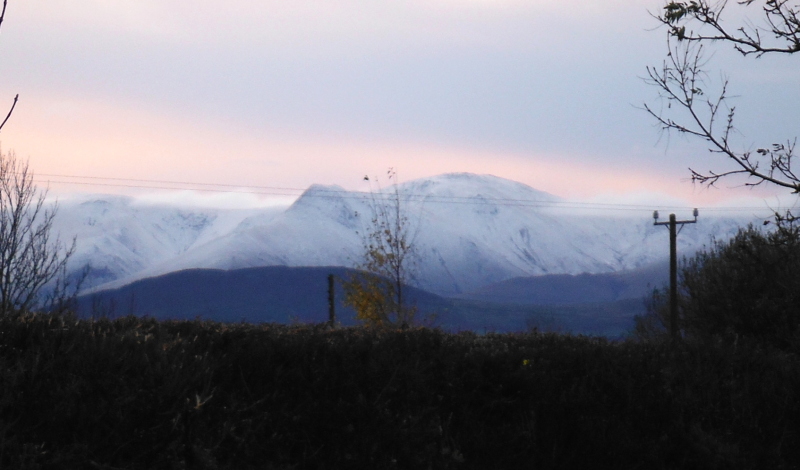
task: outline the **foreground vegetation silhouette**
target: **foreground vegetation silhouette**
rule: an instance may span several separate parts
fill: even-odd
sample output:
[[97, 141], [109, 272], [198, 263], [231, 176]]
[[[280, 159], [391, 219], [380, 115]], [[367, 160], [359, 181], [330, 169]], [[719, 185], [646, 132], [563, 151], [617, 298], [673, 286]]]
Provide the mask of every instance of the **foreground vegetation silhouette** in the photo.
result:
[[601, 339], [540, 334], [478, 335], [471, 333], [450, 334], [432, 329], [330, 329], [320, 326], [227, 324], [196, 321], [163, 321], [134, 317], [88, 320], [62, 314], [15, 314], [0, 319], [0, 467], [20, 469], [79, 468], [115, 469], [382, 468], [793, 468], [800, 459], [800, 361], [796, 355], [754, 343], [683, 344], [674, 348], [662, 342], [611, 342]]
[[[744, 338], [779, 348], [797, 352], [800, 344], [800, 275], [797, 270], [800, 265], [800, 223], [777, 216], [775, 227], [769, 231], [750, 226], [740, 229], [734, 237], [725, 241], [714, 241], [710, 247], [684, 260], [679, 273], [678, 298], [680, 334], [685, 338], [706, 343], [719, 341], [734, 342]], [[655, 290], [648, 308], [648, 314], [635, 319], [636, 335], [643, 339], [660, 337], [666, 335], [668, 320], [668, 289], [663, 288]]]

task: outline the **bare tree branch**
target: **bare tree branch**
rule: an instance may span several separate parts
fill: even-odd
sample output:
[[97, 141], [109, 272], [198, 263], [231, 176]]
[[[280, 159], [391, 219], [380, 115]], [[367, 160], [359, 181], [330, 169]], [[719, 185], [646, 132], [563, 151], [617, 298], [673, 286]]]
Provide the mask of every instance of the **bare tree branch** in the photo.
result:
[[3, 0], [3, 7], [1, 12], [0, 13], [0, 26], [2, 26], [2, 22], [3, 22], [6, 10], [7, 4], [7, 0]]
[[[0, 125], [0, 131], [8, 120], [13, 112], [14, 109], [18, 100], [19, 95], [17, 94], [14, 99], [11, 108], [5, 118]], [[0, 27], [1, 27], [5, 16], [7, 5], [7, 0], [3, 0], [3, 5], [2, 10], [0, 13]]]
[[[764, 18], [763, 26], [748, 25], [731, 28], [726, 25], [723, 16], [729, 0], [719, 1], [713, 4], [707, 0], [692, 0], [690, 1], [670, 1], [665, 5], [660, 15], [653, 15], [663, 24], [669, 28], [669, 34], [680, 41], [711, 42], [721, 41], [731, 43], [735, 49], [744, 55], [754, 54], [758, 56], [768, 53], [793, 53], [800, 52], [800, 5], [790, 4], [789, 0], [763, 0], [762, 11]], [[750, 7], [757, 0], [743, 0], [735, 3], [744, 8]], [[698, 32], [690, 29], [693, 24], [699, 27]], [[711, 29], [710, 33], [703, 33], [702, 29]]]
[[75, 249], [75, 239], [67, 246], [58, 237], [52, 238], [53, 223], [57, 210], [57, 206], [45, 207], [46, 191], [39, 192], [33, 181], [33, 175], [25, 161], [19, 160], [13, 152], [0, 155], [0, 315], [43, 307], [43, 290], [53, 290], [48, 297], [62, 305], [71, 297], [67, 293], [69, 281], [65, 276], [67, 263]]
[[[19, 160], [12, 151], [6, 154], [0, 153], [0, 315], [7, 315], [16, 312], [25, 312], [42, 306], [47, 303], [49, 308], [65, 309], [73, 299], [80, 282], [71, 295], [69, 294], [71, 281], [67, 276], [67, 263], [75, 249], [75, 238], [70, 246], [64, 245], [58, 237], [52, 240], [51, 236], [57, 205], [46, 209], [44, 205], [47, 191], [38, 191], [26, 161]], [[1, 131], [14, 111], [19, 98], [17, 93], [8, 112], [0, 125]], [[3, 0], [0, 16], [0, 27], [4, 21], [8, 0]], [[41, 296], [44, 290], [49, 290], [46, 303]]]
[[[718, 92], [710, 93], [711, 84], [705, 69], [707, 64], [703, 57], [706, 42], [725, 41], [733, 43], [735, 48], [744, 54], [776, 52], [794, 53], [800, 51], [800, 23], [797, 6], [787, 6], [788, 0], [766, 0], [763, 8], [772, 35], [788, 43], [783, 47], [764, 46], [759, 28], [738, 28], [739, 37], [728, 33], [721, 19], [728, 0], [722, 1], [712, 6], [705, 0], [684, 2], [669, 2], [658, 19], [670, 28], [667, 38], [668, 54], [661, 67], [648, 67], [645, 81], [658, 89], [659, 97], [666, 105], [666, 109], [657, 110], [645, 103], [644, 108], [656, 121], [663, 132], [677, 132], [707, 141], [711, 153], [723, 155], [734, 162], [735, 169], [719, 172], [713, 171], [701, 172], [690, 168], [692, 180], [702, 184], [713, 185], [721, 179], [736, 175], [744, 175], [751, 179], [744, 184], [753, 187], [767, 182], [800, 194], [800, 177], [793, 167], [796, 139], [759, 148], [755, 151], [734, 149], [731, 137], [737, 131], [734, 126], [735, 108], [728, 103], [728, 80], [723, 79]], [[689, 22], [698, 22], [713, 29], [717, 34], [710, 35], [687, 33], [684, 25]], [[757, 0], [745, 0], [738, 4], [747, 7]], [[680, 119], [672, 117], [677, 113], [684, 115]], [[677, 44], [672, 43], [671, 38], [677, 38]]]
[[11, 107], [8, 113], [5, 118], [0, 125], [0, 130], [1, 130], [8, 120], [13, 112], [14, 109], [17, 103], [19, 95], [17, 94], [14, 99]]

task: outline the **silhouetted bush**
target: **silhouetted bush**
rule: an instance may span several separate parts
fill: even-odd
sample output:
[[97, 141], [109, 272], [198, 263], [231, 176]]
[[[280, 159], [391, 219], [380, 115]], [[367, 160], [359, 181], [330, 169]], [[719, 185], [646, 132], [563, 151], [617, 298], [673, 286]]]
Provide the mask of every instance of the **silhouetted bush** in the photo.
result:
[[[740, 338], [748, 338], [784, 349], [797, 344], [800, 332], [800, 245], [800, 227], [789, 223], [781, 223], [775, 230], [764, 232], [751, 226], [740, 230], [730, 241], [714, 242], [711, 248], [697, 253], [694, 257], [684, 260], [679, 279], [679, 326], [684, 336], [707, 342], [714, 340], [736, 341]], [[638, 318], [636, 328], [639, 336], [650, 337], [663, 334], [668, 318], [668, 290], [664, 288], [654, 292], [647, 317]]]

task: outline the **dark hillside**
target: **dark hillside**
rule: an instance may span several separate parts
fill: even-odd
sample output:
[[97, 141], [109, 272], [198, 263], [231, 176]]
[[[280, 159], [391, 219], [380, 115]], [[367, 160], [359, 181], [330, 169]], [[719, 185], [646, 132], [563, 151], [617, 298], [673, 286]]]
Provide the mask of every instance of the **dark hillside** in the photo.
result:
[[[328, 320], [328, 275], [333, 274], [339, 280], [352, 271], [341, 267], [299, 267], [271, 266], [235, 270], [191, 269], [137, 281], [123, 287], [86, 295], [79, 298], [79, 314], [86, 316], [108, 313], [115, 315], [135, 314], [141, 316], [146, 315], [159, 319], [192, 319], [199, 318], [217, 321], [234, 322], [238, 321], [288, 323], [320, 323]], [[419, 289], [410, 288], [410, 302], [417, 304], [421, 311], [441, 310], [449, 304], [445, 299]], [[355, 324], [354, 311], [341, 305], [344, 294], [338, 281], [336, 281], [337, 319], [344, 325]]]
[[[351, 271], [341, 267], [295, 267], [273, 266], [226, 271], [205, 269], [186, 270], [141, 280], [119, 288], [86, 295], [79, 298], [79, 314], [85, 317], [109, 314], [113, 317], [130, 314], [165, 319], [203, 319], [228, 322], [321, 323], [328, 320], [327, 275], [334, 274], [339, 280]], [[545, 276], [535, 280], [529, 297], [523, 297], [530, 282], [526, 279], [510, 280], [507, 284], [515, 288], [508, 291], [508, 298], [495, 292], [484, 301], [478, 294], [473, 298], [444, 298], [419, 289], [409, 288], [411, 302], [419, 308], [421, 318], [434, 314], [433, 324], [450, 331], [503, 332], [524, 331], [534, 328], [543, 331], [618, 337], [633, 327], [633, 315], [644, 313], [642, 299], [603, 300], [609, 296], [591, 295], [616, 281], [609, 281], [609, 276], [573, 276], [582, 281], [560, 292], [562, 276]], [[337, 321], [344, 325], [355, 325], [354, 310], [342, 306], [343, 292], [337, 281], [336, 298]], [[563, 296], [578, 295], [580, 299], [596, 299], [583, 302], [566, 302]], [[521, 302], [527, 300], [538, 298], [538, 302]], [[536, 296], [538, 292], [547, 292], [546, 296]]]
[[455, 296], [460, 299], [513, 304], [525, 304], [544, 305], [613, 302], [628, 299], [641, 299], [656, 287], [668, 282], [668, 263], [659, 263], [635, 270], [612, 273], [569, 275], [565, 274], [519, 277], [492, 284], [477, 290]]

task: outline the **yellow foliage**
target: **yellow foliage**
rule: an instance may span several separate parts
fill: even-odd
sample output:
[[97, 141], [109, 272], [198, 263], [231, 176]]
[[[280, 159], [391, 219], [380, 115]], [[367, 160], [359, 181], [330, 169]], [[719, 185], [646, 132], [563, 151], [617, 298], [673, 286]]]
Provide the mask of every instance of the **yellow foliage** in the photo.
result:
[[409, 307], [398, 303], [397, 293], [392, 282], [386, 279], [367, 272], [359, 272], [343, 280], [345, 295], [344, 303], [355, 310], [357, 319], [371, 326], [382, 326], [387, 327], [396, 326], [403, 327], [412, 324], [416, 311], [416, 307]]

